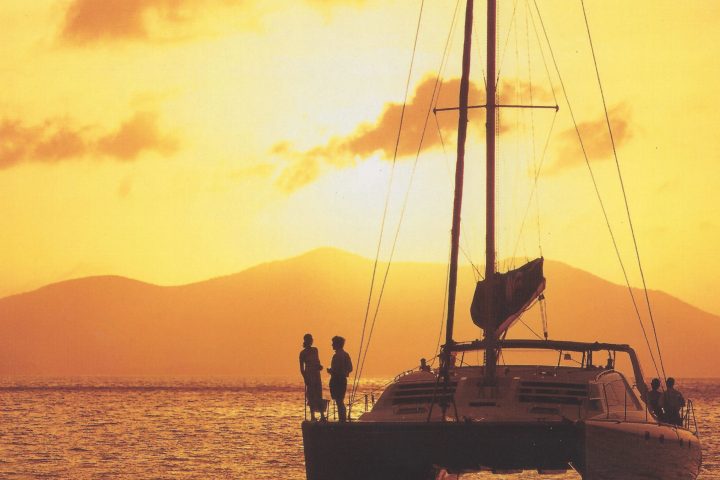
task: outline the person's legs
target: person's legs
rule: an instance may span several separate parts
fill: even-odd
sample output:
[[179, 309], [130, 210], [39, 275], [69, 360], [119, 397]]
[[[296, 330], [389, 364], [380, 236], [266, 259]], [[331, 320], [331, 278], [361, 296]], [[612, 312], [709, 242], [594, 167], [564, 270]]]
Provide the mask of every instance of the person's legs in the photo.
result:
[[340, 422], [344, 422], [347, 420], [346, 415], [346, 408], [344, 402], [347, 386], [347, 379], [342, 377], [338, 383], [337, 400], [338, 414]]
[[328, 414], [328, 409], [329, 401], [325, 400], [326, 399], [321, 399], [320, 410], [320, 420], [324, 422], [325, 421], [327, 420], [326, 414]]
[[344, 404], [344, 399], [347, 386], [347, 380], [344, 378], [333, 377], [330, 381], [331, 398], [335, 401], [338, 414], [338, 418], [340, 422], [346, 422], [346, 408]]
[[344, 402], [345, 391], [341, 393], [343, 394], [337, 396], [336, 401], [338, 412], [339, 421], [341, 422], [345, 422], [346, 420], [346, 408]]
[[322, 420], [324, 416], [322, 409], [322, 386], [319, 372], [314, 373], [316, 374], [310, 376], [310, 380], [306, 390], [308, 403], [311, 413], [311, 420], [315, 420], [315, 413], [319, 412]]

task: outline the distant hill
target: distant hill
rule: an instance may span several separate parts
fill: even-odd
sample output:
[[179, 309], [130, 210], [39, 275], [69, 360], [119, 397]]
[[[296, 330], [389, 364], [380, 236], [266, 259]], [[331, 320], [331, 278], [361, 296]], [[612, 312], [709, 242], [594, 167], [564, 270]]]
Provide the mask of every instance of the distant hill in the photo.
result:
[[[292, 375], [297, 371], [297, 357], [304, 333], [312, 331], [324, 363], [329, 364], [331, 335], [345, 335], [349, 350], [355, 361], [365, 310], [373, 262], [336, 249], [319, 249], [295, 258], [260, 265], [237, 274], [183, 286], [161, 287], [119, 277], [90, 277], [53, 284], [31, 292], [0, 299], [0, 374], [83, 375], [175, 374]], [[431, 357], [435, 353], [442, 316], [446, 267], [438, 264], [398, 263], [392, 265], [365, 370], [367, 375], [389, 375], [416, 365], [421, 356]], [[626, 288], [558, 262], [546, 261], [547, 298], [550, 338], [629, 343], [642, 355], [647, 376], [654, 371]], [[650, 293], [668, 375], [683, 377], [720, 376], [720, 362], [711, 361], [720, 342], [720, 319], [659, 291]], [[469, 304], [475, 283], [470, 268], [462, 268], [460, 278], [456, 339], [475, 339], [482, 334], [469, 320]], [[533, 333], [520, 323], [511, 330], [514, 337], [533, 337]], [[541, 331], [537, 312], [528, 312], [525, 322], [537, 331]], [[644, 296], [636, 291], [641, 310]]]

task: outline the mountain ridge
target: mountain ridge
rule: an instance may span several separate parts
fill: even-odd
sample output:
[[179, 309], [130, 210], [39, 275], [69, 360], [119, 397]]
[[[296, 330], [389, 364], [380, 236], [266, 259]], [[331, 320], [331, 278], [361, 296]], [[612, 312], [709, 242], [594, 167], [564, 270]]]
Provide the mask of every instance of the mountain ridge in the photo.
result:
[[[321, 248], [287, 259], [264, 263], [237, 273], [177, 286], [160, 286], [118, 276], [97, 276], [68, 280], [0, 299], [0, 374], [113, 374], [228, 374], [253, 376], [293, 374], [303, 333], [313, 332], [324, 363], [330, 362], [329, 338], [337, 333], [348, 338], [348, 348], [355, 361], [366, 306], [373, 261], [335, 248]], [[392, 265], [365, 372], [384, 376], [413, 366], [420, 356], [432, 356], [437, 343], [444, 302], [446, 265], [420, 262], [397, 262]], [[573, 340], [630, 343], [643, 355], [644, 344], [632, 306], [627, 299], [627, 287], [610, 283], [593, 274], [559, 262], [546, 260], [547, 299], [551, 337]], [[710, 358], [720, 337], [720, 318], [660, 291], [650, 291], [664, 353], [674, 376], [720, 376], [720, 368], [688, 357], [683, 351], [692, 344], [695, 358]], [[460, 273], [456, 338], [478, 338], [482, 333], [469, 322], [468, 310], [475, 282], [470, 266], [463, 266]], [[535, 311], [523, 318], [530, 325], [540, 325]], [[511, 330], [514, 336], [528, 333], [520, 323]], [[644, 301], [641, 291], [635, 290], [639, 309]], [[653, 364], [646, 357], [645, 368]]]

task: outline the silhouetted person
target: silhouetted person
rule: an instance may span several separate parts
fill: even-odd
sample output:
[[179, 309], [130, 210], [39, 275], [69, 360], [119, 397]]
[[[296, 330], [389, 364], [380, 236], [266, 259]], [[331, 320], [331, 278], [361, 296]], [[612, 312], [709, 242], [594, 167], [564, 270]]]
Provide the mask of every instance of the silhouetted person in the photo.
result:
[[425, 358], [421, 358], [420, 361], [420, 370], [423, 371], [430, 372], [431, 370], [430, 366], [428, 364], [427, 366], [426, 360]]
[[304, 335], [303, 348], [299, 355], [300, 371], [303, 377], [306, 388], [306, 398], [311, 414], [311, 421], [316, 421], [315, 413], [319, 411], [321, 420], [325, 420], [324, 408], [322, 396], [322, 385], [320, 372], [323, 368], [320, 363], [318, 349], [312, 346], [313, 342], [313, 338], [311, 334]]
[[657, 377], [651, 380], [651, 390], [647, 394], [647, 405], [649, 410], [657, 419], [662, 420], [664, 419], [664, 413], [662, 409], [662, 392], [658, 390], [660, 386], [660, 381]]
[[612, 370], [614, 367], [614, 363], [612, 358], [610, 357], [608, 357], [605, 367], [606, 370]]
[[332, 399], [336, 402], [338, 412], [339, 422], [346, 422], [346, 408], [344, 404], [344, 399], [347, 387], [347, 378], [353, 368], [350, 356], [344, 350], [345, 338], [336, 335], [332, 339], [332, 347], [335, 351], [331, 361], [331, 366], [328, 370], [331, 376], [330, 381], [330, 390]]
[[680, 413], [681, 409], [685, 406], [685, 400], [682, 394], [674, 388], [675, 379], [671, 377], [666, 380], [667, 389], [664, 394], [662, 404], [667, 422], [675, 425], [682, 426], [682, 419]]

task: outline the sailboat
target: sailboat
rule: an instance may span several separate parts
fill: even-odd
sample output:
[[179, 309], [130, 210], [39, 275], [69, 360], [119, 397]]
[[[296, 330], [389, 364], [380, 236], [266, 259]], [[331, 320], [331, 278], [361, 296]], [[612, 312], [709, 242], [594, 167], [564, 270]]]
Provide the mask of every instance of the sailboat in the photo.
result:
[[[502, 105], [496, 101], [496, 0], [487, 0], [486, 104], [481, 106], [486, 110], [486, 264], [484, 280], [478, 281], [470, 312], [473, 322], [483, 330], [483, 339], [459, 342], [453, 337], [463, 188], [464, 157], [469, 107], [468, 99], [473, 20], [473, 0], [467, 0], [458, 114], [458, 136], [445, 340], [439, 355], [439, 369], [423, 368], [402, 374], [387, 386], [371, 409], [352, 422], [302, 422], [307, 480], [426, 480], [444, 472], [451, 474], [484, 471], [503, 474], [532, 470], [545, 474], [576, 470], [584, 480], [637, 479], [694, 480], [699, 474], [703, 457], [692, 410], [688, 408], [680, 426], [661, 420], [647, 407], [648, 391], [636, 352], [626, 344], [535, 339], [506, 339], [506, 332], [531, 302], [542, 296], [545, 285], [542, 257], [503, 274], [496, 271], [495, 222], [495, 146], [497, 109], [519, 105]], [[514, 350], [548, 352], [558, 359], [550, 364], [499, 364], [500, 353]], [[473, 366], [457, 360], [470, 352], [482, 352], [484, 364]], [[614, 366], [624, 355], [632, 369], [632, 377], [627, 377]], [[608, 362], [602, 367], [602, 356], [607, 352]]]

